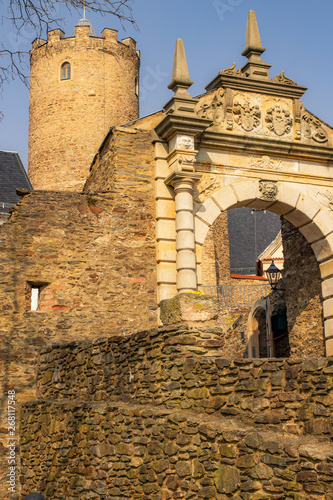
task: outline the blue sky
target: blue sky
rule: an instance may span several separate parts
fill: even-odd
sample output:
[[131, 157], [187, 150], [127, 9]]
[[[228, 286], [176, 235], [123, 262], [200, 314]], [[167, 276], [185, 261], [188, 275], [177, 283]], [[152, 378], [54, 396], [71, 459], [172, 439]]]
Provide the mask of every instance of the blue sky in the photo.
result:
[[[105, 26], [119, 30], [118, 39], [132, 36], [137, 42], [137, 47], [141, 52], [141, 92], [140, 115], [144, 116], [160, 109], [172, 94], [167, 88], [171, 78], [174, 43], [177, 38], [183, 38], [185, 45], [190, 75], [195, 84], [189, 89], [193, 96], [202, 93], [205, 87], [220, 70], [229, 67], [234, 61], [240, 68], [247, 60], [240, 55], [244, 48], [247, 12], [252, 9], [256, 12], [262, 44], [267, 49], [261, 58], [272, 66], [269, 73], [271, 78], [284, 70], [287, 77], [308, 88], [302, 100], [307, 109], [331, 125], [333, 124], [333, 101], [332, 96], [333, 68], [331, 50], [333, 43], [333, 2], [328, 0], [141, 0], [133, 0], [133, 12], [139, 31], [129, 25], [124, 30], [117, 19], [87, 13], [86, 17], [91, 20], [98, 35]], [[29, 92], [19, 80], [5, 85], [0, 96], [0, 108], [5, 115], [0, 124], [0, 149], [18, 151], [26, 168], [27, 166]], [[36, 34], [27, 29], [16, 39], [14, 28], [4, 21], [1, 30], [1, 41], [9, 47], [27, 51]], [[66, 19], [62, 27], [69, 37], [81, 15], [74, 11], [71, 16], [66, 8], [58, 12]]]

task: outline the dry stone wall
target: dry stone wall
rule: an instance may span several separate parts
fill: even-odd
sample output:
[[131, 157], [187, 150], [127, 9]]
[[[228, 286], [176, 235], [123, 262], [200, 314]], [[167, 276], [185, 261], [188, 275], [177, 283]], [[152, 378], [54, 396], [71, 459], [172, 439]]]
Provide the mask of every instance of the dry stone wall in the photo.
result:
[[71, 343], [41, 350], [38, 379], [39, 401], [27, 403], [22, 408], [21, 427], [22, 493], [37, 489], [53, 500], [82, 498], [111, 499], [134, 498], [151, 499], [186, 498], [239, 499], [332, 500], [333, 463], [332, 426], [332, 410], [333, 358], [313, 358], [306, 360], [261, 360], [225, 359], [209, 333], [198, 332], [183, 325], [142, 332], [130, 336]]
[[225, 359], [214, 328], [203, 330], [190, 329], [186, 326], [160, 328], [147, 332], [143, 331], [128, 337], [111, 337], [107, 339], [73, 343], [63, 346], [48, 348], [41, 351], [38, 378], [38, 395], [44, 399], [55, 399], [61, 395], [66, 398], [90, 401], [94, 400], [127, 401], [170, 408], [191, 409], [217, 415], [236, 417], [249, 425], [260, 424], [277, 425], [284, 431], [296, 434], [332, 435], [332, 418], [333, 358], [311, 358], [304, 360], [254, 359]]
[[26, 405], [22, 411], [23, 433], [21, 440], [22, 450], [22, 493], [38, 490], [54, 500], [86, 498], [121, 500], [125, 498], [151, 500], [182, 498], [187, 499], [282, 500], [333, 500], [332, 489], [333, 470], [331, 460], [333, 450], [331, 444], [277, 432], [256, 430], [226, 419], [215, 421], [194, 413], [108, 403], [84, 404], [49, 402], [45, 404], [34, 403]]

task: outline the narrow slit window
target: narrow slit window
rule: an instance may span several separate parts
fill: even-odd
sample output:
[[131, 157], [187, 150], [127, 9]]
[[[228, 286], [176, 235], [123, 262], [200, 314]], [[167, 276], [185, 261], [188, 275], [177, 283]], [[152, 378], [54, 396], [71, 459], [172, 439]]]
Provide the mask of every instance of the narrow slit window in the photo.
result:
[[61, 67], [61, 80], [71, 79], [71, 66], [69, 62], [64, 62]]
[[32, 286], [31, 289], [31, 310], [33, 311], [37, 311], [38, 309], [40, 294], [40, 287], [36, 286]]

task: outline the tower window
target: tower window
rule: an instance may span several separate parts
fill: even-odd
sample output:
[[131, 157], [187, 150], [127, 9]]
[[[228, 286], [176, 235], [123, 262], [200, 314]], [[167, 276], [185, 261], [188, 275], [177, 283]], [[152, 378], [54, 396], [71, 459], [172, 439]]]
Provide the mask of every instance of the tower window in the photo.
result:
[[70, 79], [71, 77], [71, 66], [69, 62], [64, 62], [61, 66], [61, 80]]

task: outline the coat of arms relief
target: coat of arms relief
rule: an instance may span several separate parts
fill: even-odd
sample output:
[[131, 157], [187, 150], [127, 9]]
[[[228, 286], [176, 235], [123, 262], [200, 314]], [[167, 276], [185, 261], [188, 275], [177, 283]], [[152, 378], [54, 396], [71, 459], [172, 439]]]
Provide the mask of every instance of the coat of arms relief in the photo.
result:
[[234, 115], [234, 119], [237, 124], [241, 126], [243, 130], [250, 132], [256, 128], [260, 125], [261, 112], [257, 104], [252, 104], [248, 101], [243, 101], [243, 103], [239, 102], [235, 103], [234, 110], [233, 109]]
[[268, 129], [273, 132], [278, 136], [282, 136], [290, 133], [293, 121], [291, 117], [290, 111], [285, 107], [278, 103], [274, 106], [272, 106], [267, 109], [265, 120]]

